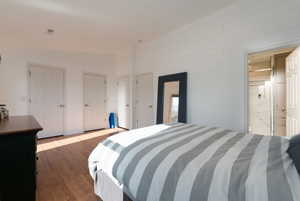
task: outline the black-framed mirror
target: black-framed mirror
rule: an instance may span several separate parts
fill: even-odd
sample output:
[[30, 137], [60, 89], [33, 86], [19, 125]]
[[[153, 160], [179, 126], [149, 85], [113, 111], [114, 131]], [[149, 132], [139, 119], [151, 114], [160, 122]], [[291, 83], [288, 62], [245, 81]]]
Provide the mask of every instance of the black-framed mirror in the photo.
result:
[[160, 76], [158, 82], [158, 87], [157, 110], [157, 124], [166, 123], [170, 123], [179, 122], [186, 123], [187, 121], [186, 113], [187, 107], [187, 71], [182, 73], [172, 74], [168, 75]]

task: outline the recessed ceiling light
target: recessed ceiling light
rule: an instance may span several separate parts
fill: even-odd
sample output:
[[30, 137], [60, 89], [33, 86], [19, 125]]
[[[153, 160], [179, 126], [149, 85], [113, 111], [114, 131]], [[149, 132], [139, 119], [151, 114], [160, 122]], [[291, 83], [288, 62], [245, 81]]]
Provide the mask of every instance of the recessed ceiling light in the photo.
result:
[[53, 34], [54, 34], [55, 30], [53, 29], [47, 29], [46, 33], [50, 35]]

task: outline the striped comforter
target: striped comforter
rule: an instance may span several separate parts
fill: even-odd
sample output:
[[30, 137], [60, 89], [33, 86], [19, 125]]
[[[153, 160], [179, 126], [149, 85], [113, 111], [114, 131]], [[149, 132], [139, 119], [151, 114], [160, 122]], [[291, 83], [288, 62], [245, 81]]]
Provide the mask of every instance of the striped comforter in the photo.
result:
[[121, 184], [127, 195], [134, 201], [300, 201], [300, 178], [291, 160], [286, 152], [290, 142], [284, 138], [245, 134], [219, 128], [203, 127], [191, 124], [183, 124], [179, 123], [170, 125], [158, 125], [130, 131], [113, 136], [98, 145], [90, 156], [89, 161], [90, 174], [97, 181], [97, 171], [104, 171]]

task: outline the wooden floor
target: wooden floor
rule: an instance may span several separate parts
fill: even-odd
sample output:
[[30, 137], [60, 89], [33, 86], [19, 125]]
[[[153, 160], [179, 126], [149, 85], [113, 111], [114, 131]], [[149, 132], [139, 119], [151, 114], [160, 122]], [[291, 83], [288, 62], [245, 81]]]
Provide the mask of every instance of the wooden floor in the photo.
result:
[[38, 172], [37, 183], [37, 201], [99, 201], [100, 199], [95, 196], [93, 186], [92, 180], [88, 172], [88, 156], [98, 143], [114, 133], [122, 131], [121, 129], [110, 129], [78, 135], [40, 140], [38, 142], [38, 146], [37, 150], [39, 159], [37, 163]]

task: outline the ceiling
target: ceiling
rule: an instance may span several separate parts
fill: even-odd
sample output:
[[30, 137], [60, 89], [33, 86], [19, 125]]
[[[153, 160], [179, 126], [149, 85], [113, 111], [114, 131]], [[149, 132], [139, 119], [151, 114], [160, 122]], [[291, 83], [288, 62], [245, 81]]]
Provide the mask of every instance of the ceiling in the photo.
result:
[[[190, 23], [195, 20], [211, 14], [224, 7], [225, 7], [237, 0], [131, 0], [28, 0], [0, 0], [0, 41], [5, 38], [5, 41], [14, 41], [19, 44], [43, 45], [49, 47], [63, 46], [78, 47], [84, 49], [89, 47], [100, 48], [111, 46], [119, 47], [125, 45], [131, 44], [139, 40], [148, 41], [181, 26]], [[54, 29], [55, 33], [51, 36], [44, 33], [49, 28]]]

